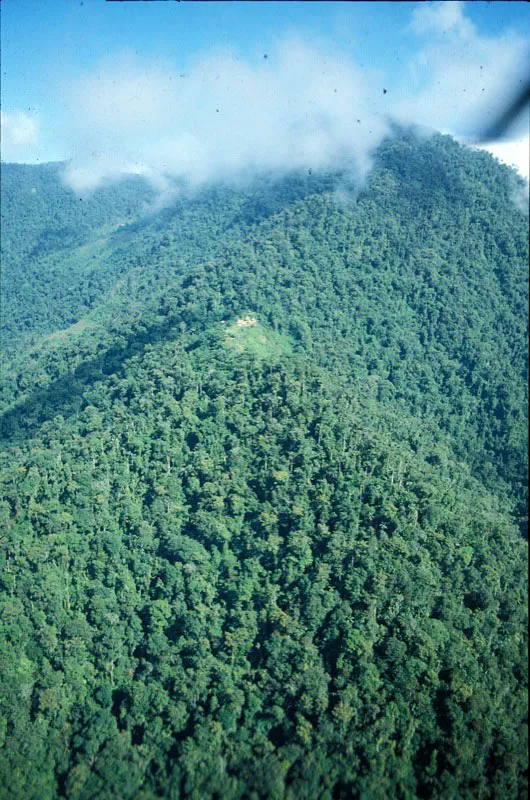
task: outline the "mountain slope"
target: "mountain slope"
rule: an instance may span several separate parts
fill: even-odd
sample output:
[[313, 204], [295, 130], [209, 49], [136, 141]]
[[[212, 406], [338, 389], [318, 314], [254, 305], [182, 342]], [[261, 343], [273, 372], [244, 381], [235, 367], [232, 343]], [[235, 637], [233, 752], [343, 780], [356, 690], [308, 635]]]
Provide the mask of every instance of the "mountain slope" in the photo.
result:
[[170, 206], [156, 212], [158, 202], [151, 187], [140, 178], [129, 178], [98, 190], [89, 197], [76, 197], [62, 182], [62, 165], [45, 165], [41, 168], [7, 163], [2, 167], [3, 189], [2, 194], [3, 312], [1, 329], [4, 349], [11, 354], [26, 350], [39, 341], [39, 337], [76, 323], [92, 310], [108, 303], [109, 295], [120, 294], [120, 287], [139, 271], [148, 282], [148, 288], [141, 296], [141, 301], [150, 300], [154, 282], [162, 286], [193, 263], [213, 257], [230, 241], [241, 238], [249, 227], [291, 201], [332, 183], [332, 178], [308, 179], [297, 176], [277, 187], [277, 180], [265, 177], [243, 189], [224, 187], [212, 188], [194, 193], [176, 191]]
[[[66, 331], [50, 331], [14, 352], [8, 367], [2, 421], [2, 669], [3, 790], [6, 797], [129, 798], [175, 797], [228, 798], [521, 797], [526, 788], [526, 542], [520, 534], [525, 479], [526, 237], [524, 217], [510, 205], [510, 173], [482, 154], [471, 154], [443, 136], [420, 142], [406, 136], [384, 143], [369, 184], [352, 198], [342, 176], [308, 177], [202, 194], [124, 229], [119, 282], [111, 293], [102, 286], [91, 311], [82, 318], [62, 295], [77, 324]], [[96, 269], [117, 258], [114, 242]]]
[[[286, 331], [314, 361], [360, 387], [368, 379], [377, 384], [379, 400], [392, 407], [398, 404], [406, 413], [431, 419], [451, 441], [452, 448], [493, 489], [510, 493], [522, 519], [526, 508], [527, 442], [526, 414], [528, 355], [527, 351], [528, 247], [524, 216], [511, 205], [509, 172], [483, 154], [468, 153], [445, 136], [418, 144], [409, 137], [386, 144], [371, 182], [355, 202], [339, 201], [331, 180], [318, 184], [319, 193], [308, 194], [308, 181], [287, 181], [272, 187], [266, 219], [261, 222], [257, 197], [227, 192], [201, 199], [199, 213], [213, 225], [203, 234], [194, 205], [182, 228], [182, 208], [168, 209], [160, 220], [150, 222], [144, 239], [129, 238], [122, 254], [124, 276], [111, 299], [87, 318], [99, 326], [88, 328], [87, 350], [76, 335], [71, 348], [67, 334], [46, 360], [34, 355], [11, 374], [22, 375], [22, 384], [52, 380], [108, 347], [134, 338], [141, 324], [143, 340], [177, 313], [181, 324], [202, 324], [255, 311], [273, 328]], [[183, 255], [179, 248], [190, 226], [198, 242]], [[13, 403], [21, 394], [8, 383], [6, 402]], [[233, 227], [236, 202], [243, 211]], [[274, 213], [284, 192], [284, 210]], [[193, 268], [201, 251], [200, 267]]]

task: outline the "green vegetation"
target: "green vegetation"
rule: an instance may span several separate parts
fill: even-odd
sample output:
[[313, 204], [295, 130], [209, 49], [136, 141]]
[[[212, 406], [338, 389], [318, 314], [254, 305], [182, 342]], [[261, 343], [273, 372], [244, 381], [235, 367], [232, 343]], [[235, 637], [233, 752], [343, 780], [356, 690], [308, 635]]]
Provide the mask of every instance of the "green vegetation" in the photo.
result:
[[[257, 321], [256, 317], [249, 315], [245, 315], [226, 327], [224, 335], [224, 343], [236, 352], [251, 352], [258, 358], [267, 359], [284, 356], [292, 352], [292, 347], [287, 337], [276, 332], [267, 329]], [[223, 320], [220, 324], [225, 324]]]
[[[28, 285], [4, 299], [6, 359], [0, 458], [2, 537], [0, 668], [1, 796], [18, 800], [113, 798], [301, 798], [520, 798], [526, 793], [526, 525], [527, 223], [511, 202], [512, 174], [484, 153], [472, 153], [441, 135], [418, 143], [405, 133], [383, 144], [368, 185], [353, 196], [343, 176], [294, 176], [238, 189], [210, 189], [161, 211], [136, 218], [149, 191], [140, 182], [109, 188], [109, 212], [71, 243], [31, 254], [12, 231], [8, 282], [27, 269]], [[57, 172], [36, 167], [48, 214], [33, 221], [24, 171], [11, 170], [10, 205], [44, 241], [56, 242], [53, 219], [70, 200], [56, 188]], [[93, 293], [85, 298], [88, 257]]]

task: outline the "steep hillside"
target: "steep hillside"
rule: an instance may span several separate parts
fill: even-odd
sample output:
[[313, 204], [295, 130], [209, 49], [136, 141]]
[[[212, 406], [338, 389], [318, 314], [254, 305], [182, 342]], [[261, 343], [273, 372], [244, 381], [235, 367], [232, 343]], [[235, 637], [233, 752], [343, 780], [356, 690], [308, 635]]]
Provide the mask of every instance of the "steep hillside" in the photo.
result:
[[[404, 134], [383, 144], [369, 181], [359, 192], [343, 176], [296, 176], [204, 191], [149, 216], [140, 216], [104, 236], [104, 224], [118, 225], [122, 207], [69, 247], [28, 258], [18, 247], [13, 274], [27, 263], [40, 278], [17, 303], [7, 295], [8, 335], [29, 337], [11, 346], [2, 407], [2, 590], [1, 637], [3, 789], [6, 798], [373, 798], [522, 797], [526, 790], [526, 506], [527, 234], [525, 217], [511, 203], [512, 174], [484, 154], [470, 153], [445, 136], [418, 141]], [[32, 292], [44, 308], [52, 295], [63, 309], [41, 317], [26, 304]], [[78, 290], [70, 296], [61, 277], [69, 264]], [[87, 274], [96, 289], [87, 299]]]
[[[468, 152], [446, 136], [420, 142], [404, 137], [384, 144], [369, 185], [356, 197], [343, 194], [344, 178], [315, 179], [298, 177], [251, 187], [242, 192], [225, 188], [182, 202], [118, 235], [125, 238], [98, 263], [99, 274], [121, 275], [112, 292], [103, 293], [94, 311], [79, 324], [47, 337], [8, 372], [4, 406], [19, 402], [30, 386], [53, 386], [56, 379], [109, 350], [126, 354], [131, 343], [149, 340], [149, 331], [164, 330], [172, 313], [201, 326], [231, 316], [257, 311], [272, 329], [286, 331], [312, 360], [357, 386], [368, 378], [377, 385], [378, 400], [416, 416], [431, 419], [451, 441], [451, 446], [495, 492], [510, 493], [524, 525], [526, 502], [527, 448], [526, 402], [527, 398], [528, 262], [527, 220], [511, 203], [512, 174], [485, 154]], [[79, 322], [62, 282], [59, 287], [70, 315], [68, 325]], [[36, 408], [41, 414], [42, 392], [37, 388]], [[23, 425], [28, 414], [28, 400], [23, 406]], [[38, 295], [46, 303], [51, 290]], [[9, 318], [9, 297], [4, 303]]]
[[[130, 280], [138, 272], [145, 285], [139, 301], [150, 302], [154, 284], [161, 287], [192, 265], [219, 254], [228, 242], [241, 238], [249, 228], [289, 202], [332, 184], [333, 178], [308, 179], [297, 176], [285, 181], [263, 178], [244, 188], [216, 187], [194, 193], [175, 191], [175, 196], [160, 210], [156, 210], [161, 201], [141, 178], [129, 178], [98, 190], [88, 197], [78, 197], [64, 185], [61, 178], [63, 165], [48, 164], [41, 167], [7, 164], [2, 166], [2, 192], [3, 312], [0, 329], [4, 348], [10, 355], [31, 348], [45, 335], [70, 326], [117, 295], [121, 301], [129, 297]], [[128, 290], [120, 292], [126, 278]]]

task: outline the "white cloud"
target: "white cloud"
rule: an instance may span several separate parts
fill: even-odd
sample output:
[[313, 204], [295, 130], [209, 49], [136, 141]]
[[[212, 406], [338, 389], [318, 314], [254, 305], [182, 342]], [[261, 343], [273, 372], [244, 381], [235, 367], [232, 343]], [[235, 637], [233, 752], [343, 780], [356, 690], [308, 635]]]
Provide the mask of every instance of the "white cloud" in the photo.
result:
[[387, 123], [372, 110], [382, 90], [378, 74], [360, 70], [353, 60], [291, 40], [283, 42], [257, 65], [245, 63], [227, 51], [201, 57], [184, 77], [170, 65], [139, 63], [128, 57], [116, 63], [102, 65], [100, 70], [71, 85], [68, 91], [73, 120], [71, 138], [78, 146], [67, 172], [67, 181], [76, 189], [92, 187], [105, 178], [129, 171], [132, 165], [150, 176], [181, 177], [194, 184], [256, 170], [276, 170], [301, 167], [316, 169], [346, 162], [361, 176], [370, 168], [370, 154], [388, 129]]
[[6, 161], [23, 161], [27, 159], [31, 160], [39, 141], [39, 129], [36, 121], [33, 117], [22, 111], [15, 111], [11, 113], [0, 112], [1, 147], [2, 159]]
[[[477, 136], [495, 119], [522, 80], [526, 81], [530, 47], [530, 37], [511, 31], [500, 33], [496, 36], [483, 36], [464, 15], [464, 4], [448, 1], [419, 6], [413, 13], [411, 29], [426, 38], [409, 65], [409, 91], [405, 93], [397, 113], [404, 120], [411, 119], [457, 136]], [[522, 134], [520, 130], [510, 131], [512, 139]]]
[[464, 16], [463, 4], [455, 0], [441, 0], [443, 1], [427, 4], [422, 4], [413, 10], [410, 29], [419, 34], [433, 32], [445, 34], [449, 31], [456, 31], [462, 37], [473, 34], [473, 26]]
[[503, 163], [514, 168], [521, 176], [529, 180], [530, 164], [530, 139], [527, 137], [513, 141], [487, 142], [479, 146], [483, 149], [489, 152]]
[[[65, 180], [78, 192], [90, 191], [103, 182], [131, 172], [144, 174], [164, 194], [170, 194], [175, 177], [195, 185], [212, 180], [240, 177], [257, 171], [348, 166], [356, 176], [365, 176], [371, 165], [371, 154], [388, 130], [388, 118], [470, 139], [497, 114], [521, 77], [521, 68], [530, 49], [530, 38], [514, 32], [502, 32], [497, 36], [483, 36], [466, 16], [464, 3], [448, 2], [421, 4], [412, 11], [409, 32], [417, 37], [418, 47], [400, 84], [383, 96], [383, 87], [389, 85], [387, 73], [358, 66], [353, 55], [339, 54], [333, 46], [284, 38], [267, 56], [246, 62], [230, 51], [211, 52], [198, 57], [185, 76], [171, 62], [143, 61], [133, 54], [110, 57], [95, 70], [73, 80], [64, 88], [62, 98], [66, 114], [65, 124], [48, 137], [71, 158]], [[4, 159], [16, 158], [15, 150], [28, 152], [38, 134], [31, 118], [12, 114], [8, 119]]]

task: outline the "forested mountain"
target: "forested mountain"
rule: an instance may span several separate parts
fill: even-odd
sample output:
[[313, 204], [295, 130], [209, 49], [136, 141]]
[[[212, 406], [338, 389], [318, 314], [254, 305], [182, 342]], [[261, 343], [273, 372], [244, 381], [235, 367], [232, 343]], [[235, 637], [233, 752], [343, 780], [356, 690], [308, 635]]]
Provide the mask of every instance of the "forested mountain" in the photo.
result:
[[394, 798], [522, 797], [526, 790], [526, 750], [527, 218], [513, 203], [515, 176], [485, 153], [471, 152], [447, 137], [416, 138], [402, 131], [382, 144], [367, 182], [359, 187], [344, 173], [291, 175], [179, 193], [161, 210], [150, 187], [135, 177], [79, 200], [61, 184], [61, 165], [3, 165], [2, 230], [4, 253], [2, 317], [5, 356], [1, 457], [2, 573], [2, 796], [13, 798]]

